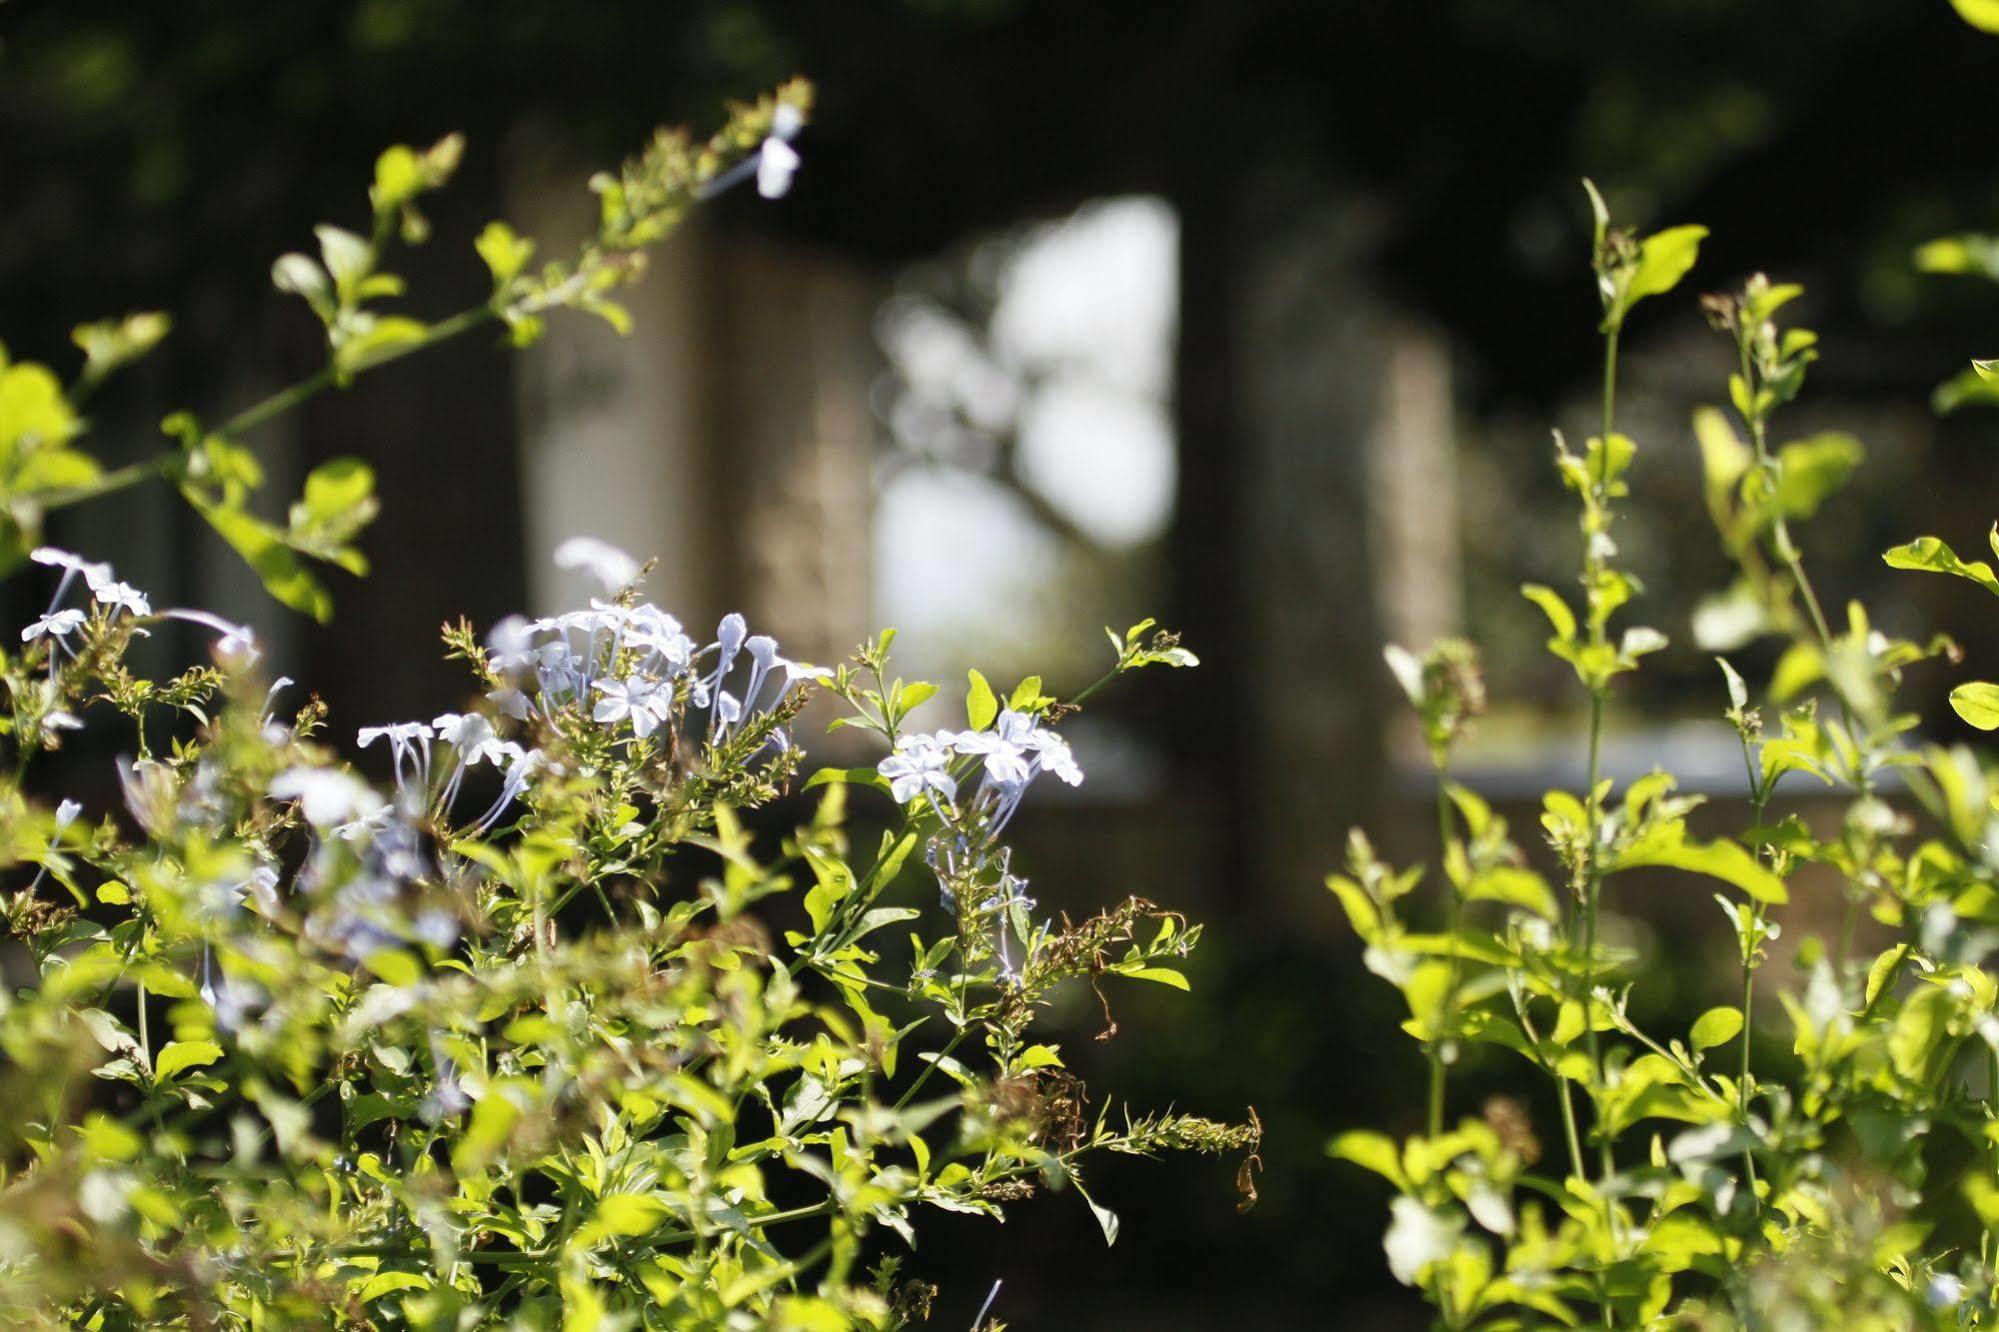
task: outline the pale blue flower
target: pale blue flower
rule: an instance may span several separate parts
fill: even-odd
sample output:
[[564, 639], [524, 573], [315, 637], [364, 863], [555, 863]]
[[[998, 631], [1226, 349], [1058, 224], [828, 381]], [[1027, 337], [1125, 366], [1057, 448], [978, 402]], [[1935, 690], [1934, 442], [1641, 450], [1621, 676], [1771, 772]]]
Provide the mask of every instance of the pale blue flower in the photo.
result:
[[933, 792], [947, 801], [955, 799], [957, 786], [951, 773], [952, 751], [935, 736], [918, 733], [900, 737], [895, 752], [878, 762], [877, 771], [890, 782], [892, 795], [898, 803], [906, 805]]
[[987, 777], [1004, 786], [1024, 785], [1031, 777], [1030, 756], [1025, 746], [1034, 729], [1034, 722], [1031, 716], [1009, 710], [1002, 713], [992, 730], [959, 732], [954, 738], [953, 747], [958, 753], [981, 756]]
[[54, 640], [66, 637], [80, 628], [86, 619], [83, 611], [71, 608], [51, 612], [36, 620], [21, 631], [21, 640], [25, 643], [44, 637], [50, 638], [54, 651]]
[[204, 610], [187, 608], [169, 608], [161, 613], [166, 617], [198, 624], [216, 631], [219, 636], [214, 649], [217, 655], [227, 661], [235, 661], [246, 666], [255, 662], [260, 657], [260, 650], [254, 633], [249, 626], [236, 624]]
[[599, 680], [593, 687], [599, 695], [591, 714], [594, 721], [609, 725], [629, 721], [636, 738], [645, 739], [666, 719], [671, 700], [668, 691], [659, 683], [639, 677], [630, 677], [623, 680]]
[[123, 610], [134, 616], [147, 616], [151, 614], [150, 603], [146, 595], [126, 582], [114, 581], [93, 586], [93, 595], [95, 600], [117, 610]]
[[327, 829], [353, 820], [367, 818], [381, 811], [386, 804], [367, 784], [344, 770], [328, 768], [295, 767], [274, 777], [268, 789], [274, 799], [296, 801], [303, 817], [316, 828]]
[[639, 576], [640, 564], [624, 551], [598, 538], [579, 536], [563, 541], [553, 552], [553, 561], [559, 568], [585, 571], [598, 580], [606, 592], [616, 592], [632, 583]]

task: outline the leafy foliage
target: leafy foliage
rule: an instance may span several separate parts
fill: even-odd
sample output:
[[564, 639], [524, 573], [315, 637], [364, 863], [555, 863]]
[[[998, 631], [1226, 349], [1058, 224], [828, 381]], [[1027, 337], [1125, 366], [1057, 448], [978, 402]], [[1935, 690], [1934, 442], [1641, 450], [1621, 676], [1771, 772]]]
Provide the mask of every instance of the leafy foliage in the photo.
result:
[[[1147, 620], [1119, 637], [1105, 678], [1065, 699], [1030, 677], [1002, 696], [975, 671], [965, 730], [928, 735], [923, 780], [906, 793], [910, 711], [938, 691], [892, 675], [887, 632], [835, 670], [792, 661], [733, 614], [702, 644], [638, 594], [639, 564], [596, 540], [565, 542], [556, 559], [600, 577], [605, 597], [560, 617], [445, 627], [444, 647], [469, 673], [467, 710], [359, 731], [393, 786], [380, 791], [329, 744], [322, 705], [280, 706], [289, 681], [266, 682], [252, 631], [201, 610], [161, 609], [102, 563], [33, 543], [39, 513], [124, 484], [80, 448], [82, 397], [166, 330], [157, 318], [79, 330], [87, 365], [67, 390], [45, 366], [0, 364], [0, 461], [10, 558], [55, 583], [47, 609], [1, 657], [0, 867], [22, 872], [3, 898], [10, 979], [0, 1012], [0, 1319], [23, 1328], [902, 1328], [925, 1318], [933, 1290], [899, 1268], [933, 1209], [998, 1218], [1039, 1191], [1073, 1188], [1114, 1241], [1119, 1219], [1084, 1183], [1103, 1153], [1240, 1152], [1246, 1192], [1259, 1130], [1184, 1113], [1135, 1113], [1088, 1090], [1036, 1019], [1061, 990], [1089, 987], [1106, 1006], [1124, 980], [1188, 987], [1181, 966], [1201, 932], [1177, 913], [1132, 896], [1081, 922], [1039, 916], [1002, 833], [1038, 775], [1083, 780], [1054, 725], [1111, 678], [1195, 658]], [[322, 616], [330, 603], [305, 559], [367, 570], [352, 542], [374, 511], [369, 469], [345, 460], [315, 470], [281, 528], [249, 511], [261, 473], [240, 435], [312, 393], [482, 322], [531, 340], [547, 310], [571, 305], [623, 324], [611, 293], [693, 202], [752, 170], [765, 194], [782, 192], [807, 94], [797, 85], [744, 109], [707, 145], [664, 132], [619, 177], [599, 179], [604, 227], [575, 260], [528, 269], [532, 245], [497, 222], [477, 242], [495, 280], [490, 303], [435, 325], [384, 310], [403, 284], [381, 268], [389, 240], [424, 238], [419, 199], [450, 177], [457, 141], [381, 156], [369, 238], [322, 227], [319, 257], [285, 255], [273, 275], [325, 324], [330, 363], [314, 377], [213, 431], [182, 413], [168, 423], [181, 447], [142, 470], [169, 478], [287, 605]], [[85, 727], [118, 736], [123, 812], [32, 801], [33, 761]], [[799, 714], [822, 694], [893, 753], [874, 767], [820, 771], [800, 824], [783, 833], [776, 803], [800, 787]], [[166, 618], [212, 630], [214, 659], [162, 680], [138, 674], [129, 649]], [[848, 798], [894, 797], [878, 841], [848, 831]], [[908, 902], [926, 872], [943, 892], [942, 913]]]
[[[1472, 647], [1452, 640], [1423, 657], [1391, 647], [1388, 661], [1421, 718], [1437, 771], [1442, 930], [1428, 933], [1410, 919], [1426, 870], [1385, 865], [1356, 831], [1345, 872], [1328, 880], [1378, 975], [1400, 989], [1432, 1071], [1427, 1131], [1403, 1142], [1363, 1129], [1340, 1134], [1330, 1151], [1386, 1180], [1395, 1192], [1385, 1244], [1390, 1270], [1429, 1299], [1443, 1327], [1991, 1327], [1999, 1312], [1999, 987], [1992, 971], [1999, 875], [1989, 844], [1998, 804], [1991, 767], [1968, 749], [1924, 741], [1893, 700], [1905, 668], [1957, 655], [1948, 638], [1914, 643], [1884, 634], [1856, 602], [1837, 623], [1820, 606], [1794, 532], [1859, 464], [1859, 444], [1837, 433], [1773, 445], [1772, 420], [1801, 391], [1817, 338], [1776, 318], [1801, 289], [1758, 277], [1701, 305], [1736, 353], [1725, 408], [1704, 406], [1693, 417], [1710, 515], [1737, 577], [1708, 626], [1727, 621], [1727, 647], [1773, 637], [1783, 648], [1761, 689], [1723, 657], [1724, 717], [1739, 737], [1749, 796], [1733, 836], [1697, 837], [1688, 823], [1701, 803], [1657, 769], [1618, 788], [1597, 761], [1613, 683], [1667, 641], [1650, 628], [1610, 629], [1640, 590], [1618, 566], [1614, 533], [1636, 445], [1615, 430], [1616, 340], [1636, 299], [1669, 293], [1693, 263], [1698, 227], [1640, 239], [1616, 229], [1591, 188], [1605, 349], [1602, 432], [1575, 452], [1557, 437], [1557, 468], [1579, 503], [1580, 605], [1548, 586], [1524, 589], [1552, 626], [1549, 651], [1572, 666], [1589, 701], [1587, 788], [1545, 794], [1540, 819], [1551, 871], [1544, 879], [1484, 799], [1449, 780], [1453, 746], [1485, 697]], [[1659, 975], [1625, 930], [1604, 929], [1612, 898], [1689, 874], [1710, 881], [1734, 941], [1740, 998], [1705, 1010], [1685, 1033], [1647, 1031], [1632, 1015]], [[1561, 1128], [1548, 1158], [1527, 1107], [1495, 1097], [1478, 1117], [1449, 1121], [1448, 1070], [1476, 1045], [1509, 1050], [1547, 1079]], [[1830, 893], [1845, 916], [1836, 941], [1808, 935], [1786, 953], [1801, 982], [1755, 997], [1789, 910], [1811, 910]], [[1891, 567], [1953, 575], [1999, 594], [1993, 570], [1927, 535], [1886, 552]], [[1972, 683], [1952, 693], [1958, 715], [1983, 730], [1999, 726], [1999, 686]], [[1842, 816], [1811, 823], [1774, 805], [1797, 786], [1835, 792]], [[1978, 249], [1953, 240], [1926, 250], [1931, 267], [1974, 261]], [[1858, 950], [1863, 917], [1892, 934], [1885, 951]]]
[[463, 154], [463, 141], [454, 134], [421, 151], [399, 144], [380, 154], [370, 189], [367, 235], [328, 223], [315, 228], [318, 256], [287, 252], [271, 266], [273, 287], [301, 299], [325, 330], [328, 361], [322, 369], [217, 425], [204, 423], [188, 410], [171, 413], [161, 427], [176, 446], [137, 462], [109, 469], [82, 443], [89, 427], [82, 406], [110, 374], [154, 348], [170, 331], [170, 319], [155, 312], [81, 326], [74, 333], [86, 361], [68, 389], [47, 365], [10, 363], [0, 348], [0, 575], [17, 567], [38, 542], [45, 514], [147, 481], [171, 483], [283, 604], [324, 621], [332, 614], [332, 598], [312, 566], [324, 562], [360, 575], [368, 566], [353, 541], [376, 514], [372, 471], [355, 459], [338, 459], [314, 471], [283, 525], [259, 515], [253, 501], [265, 478], [247, 439], [260, 427], [318, 393], [428, 347], [494, 323], [504, 324], [513, 345], [525, 347], [541, 336], [548, 312], [567, 307], [600, 316], [624, 333], [631, 320], [612, 294], [644, 273], [647, 249], [664, 240], [698, 202], [752, 174], [770, 153], [784, 152], [811, 105], [810, 85], [796, 80], [754, 103], [734, 106], [724, 127], [704, 142], [679, 129], [664, 129], [614, 177], [602, 174], [591, 183], [600, 198], [600, 228], [572, 257], [529, 268], [535, 245], [500, 220], [489, 224], [474, 243], [494, 279], [484, 302], [433, 321], [388, 306], [406, 295], [405, 279], [387, 268], [392, 244], [422, 245], [431, 232], [418, 204], [450, 181]]

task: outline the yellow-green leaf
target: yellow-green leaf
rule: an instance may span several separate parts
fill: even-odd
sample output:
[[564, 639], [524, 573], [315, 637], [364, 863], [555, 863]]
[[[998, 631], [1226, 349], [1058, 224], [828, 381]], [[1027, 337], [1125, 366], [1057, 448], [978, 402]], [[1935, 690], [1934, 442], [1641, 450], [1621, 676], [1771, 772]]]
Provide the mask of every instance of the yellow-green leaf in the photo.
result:
[[1999, 685], [1983, 682], [1974, 682], [1958, 686], [1950, 692], [1949, 701], [1954, 711], [1968, 724], [1978, 729], [1988, 731], [1999, 729]]
[[1690, 1032], [1690, 1041], [1695, 1050], [1704, 1050], [1725, 1044], [1735, 1038], [1742, 1030], [1744, 1021], [1742, 1012], [1734, 1007], [1723, 1006], [1709, 1009], [1695, 1021]]
[[157, 1081], [166, 1081], [178, 1073], [190, 1068], [204, 1066], [215, 1062], [223, 1056], [221, 1045], [209, 1040], [172, 1041], [160, 1050], [155, 1061], [155, 1075]]

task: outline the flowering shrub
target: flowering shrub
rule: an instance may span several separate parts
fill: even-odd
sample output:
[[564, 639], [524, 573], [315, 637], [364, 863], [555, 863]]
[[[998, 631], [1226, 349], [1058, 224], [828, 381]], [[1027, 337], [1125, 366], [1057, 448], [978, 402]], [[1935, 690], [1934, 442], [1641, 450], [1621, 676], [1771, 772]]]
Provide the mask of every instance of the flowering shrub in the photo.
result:
[[[688, 205], [739, 178], [782, 194], [806, 98], [798, 87], [738, 113], [707, 148], [665, 133], [618, 178], [600, 178], [602, 232], [575, 260], [528, 272], [529, 244], [496, 222], [478, 241], [495, 279], [489, 304], [434, 325], [373, 309], [401, 286], [378, 266], [391, 233], [422, 234], [414, 199], [449, 175], [456, 143], [383, 155], [370, 241], [322, 228], [323, 262], [287, 255], [274, 275], [326, 324], [328, 369], [214, 431], [175, 417], [176, 451], [131, 469], [103, 470], [79, 442], [78, 398], [165, 329], [157, 320], [83, 331], [88, 367], [73, 390], [35, 364], [0, 369], [0, 472], [10, 556], [50, 587], [47, 607], [0, 659], [10, 762], [0, 780], [0, 865], [24, 870], [2, 901], [20, 969], [0, 1003], [0, 1312], [22, 1327], [901, 1327], [924, 1318], [933, 1290], [898, 1273], [927, 1208], [992, 1216], [1044, 1189], [1074, 1188], [1114, 1240], [1118, 1219], [1084, 1189], [1088, 1161], [1102, 1153], [1254, 1152], [1257, 1130], [1179, 1114], [1130, 1114], [1088, 1094], [1035, 1019], [1061, 987], [1184, 981], [1178, 967], [1201, 933], [1176, 913], [1133, 897], [1079, 923], [1038, 913], [1003, 833], [1042, 774], [1073, 785], [1084, 776], [1056, 727], [1091, 691], [1061, 700], [1029, 678], [1002, 697], [972, 671], [964, 730], [914, 733], [908, 718], [937, 688], [893, 677], [888, 632], [831, 669], [794, 661], [735, 614], [701, 637], [638, 595], [643, 569], [603, 542], [571, 540], [555, 556], [602, 581], [588, 609], [443, 632], [471, 679], [465, 710], [359, 729], [360, 769], [341, 761], [321, 706], [262, 676], [254, 633], [199, 609], [161, 608], [103, 564], [34, 542], [41, 513], [154, 475], [170, 479], [288, 605], [323, 615], [328, 598], [304, 560], [363, 567], [351, 541], [373, 510], [367, 469], [352, 462], [315, 471], [283, 528], [245, 507], [259, 473], [241, 434], [315, 391], [480, 322], [535, 337], [545, 310], [568, 305], [623, 320], [608, 296]], [[33, 760], [82, 728], [119, 734], [122, 812], [30, 800]], [[798, 719], [817, 694], [881, 747], [877, 765], [806, 773]], [[212, 633], [212, 659], [165, 680], [138, 675], [127, 649], [169, 618]], [[1147, 622], [1118, 637], [1106, 677], [1194, 658]], [[803, 826], [760, 839], [747, 816], [802, 788], [818, 788]], [[843, 823], [850, 795], [879, 801], [888, 830], [856, 848]], [[904, 900], [923, 865], [942, 891], [942, 914]]]
[[[1999, 1291], [1999, 980], [1987, 965], [1999, 946], [1994, 769], [1966, 747], [1924, 741], [1893, 700], [1905, 669], [1959, 654], [1948, 638], [1909, 642], [1881, 631], [1857, 602], [1828, 617], [1807, 573], [1795, 530], [1858, 464], [1859, 445], [1840, 433], [1775, 444], [1771, 432], [1817, 354], [1813, 333], [1777, 322], [1800, 288], [1761, 278], [1700, 303], [1733, 352], [1728, 404], [1694, 414], [1708, 508], [1738, 577], [1697, 622], [1720, 652], [1772, 637], [1782, 648], [1761, 686], [1719, 657], [1726, 721], [1738, 737], [1747, 779], [1747, 805], [1717, 814], [1739, 831], [1709, 839], [1689, 824], [1700, 801], [1659, 770], [1619, 787], [1599, 771], [1600, 740], [1614, 682], [1668, 642], [1653, 628], [1611, 626], [1641, 590], [1619, 565], [1615, 529], [1636, 445], [1616, 429], [1617, 339], [1637, 302], [1672, 291], [1694, 264], [1704, 229], [1680, 226], [1642, 239], [1615, 227], [1591, 188], [1605, 348], [1601, 431], [1576, 451], [1556, 436], [1556, 466], [1579, 508], [1580, 603], [1547, 586], [1522, 589], [1550, 621], [1549, 651], [1572, 667], [1588, 701], [1586, 789], [1546, 793], [1539, 818], [1554, 874], [1537, 872], [1488, 801], [1450, 779], [1455, 745], [1486, 703], [1473, 648], [1453, 640], [1420, 655], [1390, 647], [1387, 661], [1420, 717], [1436, 772], [1441, 911], [1419, 924], [1409, 905], [1426, 872], [1389, 867], [1355, 831], [1346, 872], [1328, 881], [1366, 947], [1366, 966], [1401, 990], [1430, 1069], [1427, 1130], [1402, 1142], [1366, 1129], [1341, 1134], [1330, 1149], [1395, 1187], [1385, 1245], [1393, 1275], [1420, 1290], [1448, 1329], [1594, 1323], [1607, 1327], [1891, 1328], [1993, 1326]], [[1648, 1029], [1635, 1014], [1656, 1010], [1657, 970], [1610, 919], [1612, 893], [1677, 875], [1712, 879], [1738, 962], [1739, 993], [1678, 1031]], [[1471, 1045], [1501, 1046], [1546, 1078], [1558, 1127], [1546, 1149], [1526, 1106], [1494, 1097], [1477, 1117], [1451, 1118], [1450, 1070]], [[1834, 942], [1810, 935], [1780, 956], [1799, 979], [1754, 1003], [1793, 895], [1833, 898], [1844, 921]], [[1952, 574], [1999, 593], [1993, 569], [1925, 536], [1885, 553], [1891, 567]], [[1999, 726], [1999, 687], [1969, 683], [1951, 695], [1958, 714], [1982, 730]], [[1835, 791], [1840, 817], [1811, 822], [1775, 802], [1798, 786]], [[1893, 934], [1885, 950], [1859, 951], [1863, 915]]]

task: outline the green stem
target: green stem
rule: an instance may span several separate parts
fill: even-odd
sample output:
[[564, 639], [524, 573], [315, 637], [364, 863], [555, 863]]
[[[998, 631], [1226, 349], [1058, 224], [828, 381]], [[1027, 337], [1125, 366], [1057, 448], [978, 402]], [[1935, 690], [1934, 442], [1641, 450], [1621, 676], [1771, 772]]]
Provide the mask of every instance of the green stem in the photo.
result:
[[[152, 480], [173, 475], [184, 456], [179, 450], [172, 450], [113, 470], [86, 484], [48, 494], [39, 501], [45, 512], [61, 509]], [[343, 383], [331, 365], [258, 401], [225, 422], [213, 432], [225, 438], [236, 439], [309, 400], [326, 389]], [[428, 327], [422, 337], [390, 347], [348, 369], [345, 381], [449, 340], [498, 317], [490, 305], [469, 308]]]
[[1069, 706], [1079, 708], [1084, 702], [1117, 677], [1123, 672], [1122, 657], [1118, 664], [1066, 701]]
[[935, 1059], [928, 1061], [911, 1084], [902, 1094], [892, 1107], [893, 1111], [900, 1111], [910, 1102], [942, 1061], [950, 1056], [971, 1031], [968, 1025], [959, 1029]]
[[[1751, 1057], [1753, 985], [1766, 908], [1760, 902], [1752, 908], [1751, 934], [1742, 947], [1742, 995], [1740, 1009], [1742, 1021], [1738, 1093], [1740, 1113], [1746, 1129], [1749, 1122], [1752, 1080]], [[1765, 785], [1752, 755], [1748, 734], [1738, 733], [1750, 784], [1753, 824], [1758, 829], [1765, 827], [1770, 789]], [[1745, 1177], [1749, 1185], [1752, 1201], [1756, 1200], [1756, 1172], [1752, 1151], [1745, 1147], [1743, 1155]], [[1769, 862], [1774, 873], [1779, 856], [1766, 843], [1758, 852], [1759, 858]]]
[[1606, 459], [1613, 430], [1616, 385], [1616, 372], [1620, 326], [1614, 325], [1607, 331], [1603, 377], [1603, 413], [1602, 434], [1604, 453]]
[[[1745, 1128], [1749, 1124], [1751, 1096], [1751, 1038], [1753, 1029], [1750, 1019], [1755, 973], [1752, 959], [1745, 953], [1741, 999], [1742, 1026], [1738, 1093], [1739, 1109]], [[1757, 1177], [1752, 1150], [1745, 1147], [1743, 1154], [1743, 1164], [1752, 1202], [1756, 1200]], [[1760, 906], [1756, 912], [1756, 920], [1760, 924], [1762, 913]]]
[[[1443, 1133], [1446, 1085], [1446, 1070], [1440, 1041], [1433, 1041], [1429, 1048], [1430, 1077], [1428, 1116], [1429, 1135], [1434, 1138]], [[1449, 797], [1447, 792], [1448, 770], [1446, 758], [1439, 754], [1435, 759], [1435, 801], [1438, 830], [1440, 863], [1447, 864], [1452, 832]], [[1460, 927], [1461, 904], [1458, 892], [1446, 869], [1440, 876], [1445, 897], [1446, 936], [1455, 942]], [[1460, 977], [1460, 961], [1453, 942], [1448, 968], [1448, 978], [1443, 1004], [1447, 1028], [1455, 1026], [1456, 998]], [[1449, 1029], [1441, 1035], [1449, 1040]]]
[[[1602, 814], [1600, 797], [1601, 771], [1601, 738], [1605, 700], [1603, 689], [1593, 689], [1588, 747], [1587, 838], [1583, 911], [1583, 1005], [1586, 1043], [1597, 1088], [1603, 1085], [1603, 1065], [1601, 1044], [1592, 1015], [1596, 987], [1596, 947], [1601, 875], [1598, 847], [1601, 835]], [[1599, 1142], [1600, 1166], [1605, 1179], [1614, 1172], [1612, 1145], [1606, 1137]]]
[[[1555, 1083], [1573, 1178], [1586, 1179], [1581, 1145], [1568, 1079], [1551, 1066], [1543, 1065]], [[1531, 1046], [1539, 1049], [1541, 1038], [1518, 990], [1509, 987], [1517, 1019]]]
[[[1601, 879], [1600, 846], [1603, 815], [1601, 797], [1601, 745], [1608, 684], [1592, 685], [1587, 757], [1586, 836], [1582, 906], [1582, 946], [1584, 1035], [1592, 1069], [1593, 1087], [1601, 1088], [1604, 1080], [1601, 1043], [1592, 1014], [1596, 984], [1596, 946]], [[1619, 326], [1613, 323], [1606, 332], [1602, 384], [1602, 432], [1598, 451], [1599, 467], [1595, 482], [1599, 492], [1607, 485], [1607, 469], [1614, 427]], [[1598, 1141], [1601, 1172], [1606, 1180], [1614, 1171], [1613, 1147], [1607, 1137]], [[1584, 557], [1586, 583], [1593, 583], [1599, 561], [1587, 536]], [[1600, 618], [1591, 614], [1592, 645], [1600, 646], [1606, 641], [1605, 627]], [[1600, 492], [1591, 502], [1605, 505], [1604, 523], [1608, 524], [1608, 506]]]

